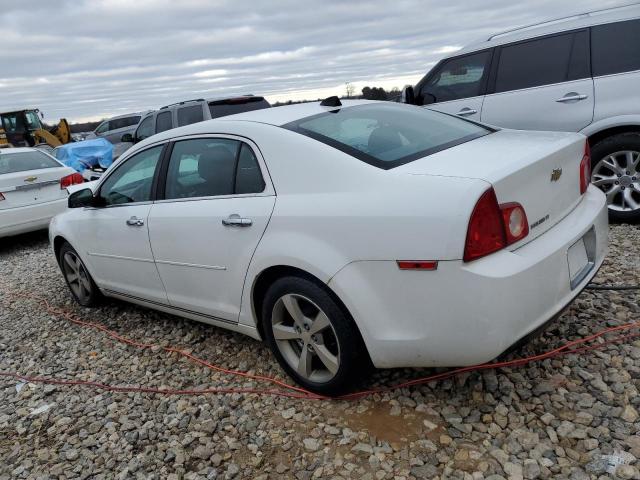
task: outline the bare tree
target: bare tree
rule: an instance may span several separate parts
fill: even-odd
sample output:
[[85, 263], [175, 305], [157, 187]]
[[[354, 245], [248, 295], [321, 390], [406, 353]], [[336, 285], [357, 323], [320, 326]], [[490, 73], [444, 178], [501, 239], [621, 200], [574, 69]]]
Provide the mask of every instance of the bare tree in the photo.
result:
[[355, 91], [355, 86], [349, 82], [346, 82], [345, 85], [346, 90], [346, 94], [347, 98], [351, 98], [353, 95]]

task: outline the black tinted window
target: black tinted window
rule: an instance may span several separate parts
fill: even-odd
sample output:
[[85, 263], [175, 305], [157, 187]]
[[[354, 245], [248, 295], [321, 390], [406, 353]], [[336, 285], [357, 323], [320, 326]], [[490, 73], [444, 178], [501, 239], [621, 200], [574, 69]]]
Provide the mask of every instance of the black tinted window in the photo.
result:
[[490, 50], [453, 59], [445, 62], [421, 90], [421, 103], [426, 104], [436, 102], [441, 102], [477, 96], [483, 94], [482, 89], [487, 72], [490, 55]]
[[156, 133], [159, 133], [168, 130], [172, 129], [172, 125], [171, 112], [167, 111], [158, 114], [156, 118]]
[[177, 110], [177, 116], [178, 126], [182, 126], [203, 121], [203, 107], [200, 104], [181, 108]]
[[233, 193], [234, 187], [234, 177], [240, 142], [234, 140], [209, 138], [205, 139], [187, 140], [178, 142], [174, 145], [169, 164], [166, 185], [165, 198], [169, 199], [229, 195]]
[[328, 112], [311, 116], [282, 126], [329, 145], [365, 162], [384, 169], [392, 168], [479, 137], [489, 134], [492, 130], [456, 117], [415, 106], [384, 102], [342, 108], [336, 112]]
[[153, 129], [153, 116], [148, 116], [141, 122], [136, 131], [136, 140], [142, 140], [151, 136], [154, 134]]
[[500, 92], [520, 89], [563, 82], [572, 79], [570, 75], [571, 56], [575, 34], [571, 34], [542, 38], [502, 47], [501, 49], [496, 78], [495, 91]]
[[593, 75], [597, 76], [636, 70], [640, 70], [640, 19], [592, 27], [592, 43]]
[[106, 205], [113, 205], [149, 201], [151, 198], [151, 192], [155, 170], [162, 151], [162, 146], [158, 146], [149, 149], [137, 154], [126, 160], [106, 179], [100, 188], [100, 195]]
[[245, 97], [247, 98], [225, 100], [221, 101], [214, 101], [209, 103], [209, 107], [211, 118], [216, 118], [260, 109], [269, 108], [270, 104], [262, 97]]
[[235, 184], [235, 193], [239, 194], [256, 193], [263, 192], [265, 185], [261, 173], [258, 162], [252, 150], [248, 145], [243, 143], [239, 154]]

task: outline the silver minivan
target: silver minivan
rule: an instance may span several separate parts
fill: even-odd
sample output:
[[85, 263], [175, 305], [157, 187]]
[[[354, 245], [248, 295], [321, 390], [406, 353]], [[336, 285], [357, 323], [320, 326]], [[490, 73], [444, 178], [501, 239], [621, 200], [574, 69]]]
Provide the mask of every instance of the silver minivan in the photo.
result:
[[405, 87], [403, 101], [485, 123], [508, 128], [580, 132], [589, 138], [592, 160], [592, 182], [606, 192], [611, 219], [626, 221], [640, 221], [640, 5], [636, 4], [580, 14], [499, 33], [466, 47], [440, 62], [414, 87]]

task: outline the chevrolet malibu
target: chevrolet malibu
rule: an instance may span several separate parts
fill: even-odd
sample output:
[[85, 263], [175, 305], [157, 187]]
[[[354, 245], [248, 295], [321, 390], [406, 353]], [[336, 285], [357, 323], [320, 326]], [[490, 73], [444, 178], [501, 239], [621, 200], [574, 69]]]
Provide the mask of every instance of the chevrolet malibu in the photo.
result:
[[606, 254], [607, 213], [604, 193], [589, 184], [589, 152], [585, 138], [579, 134], [501, 130], [414, 106], [378, 102], [340, 101], [334, 97], [321, 102], [249, 112], [167, 131], [138, 143], [90, 188], [78, 189], [69, 198], [69, 210], [54, 219], [49, 230], [54, 252], [74, 299], [83, 306], [93, 306], [105, 295], [236, 331], [267, 342], [283, 369], [307, 390], [334, 395], [352, 388], [370, 363], [379, 368], [471, 365], [492, 359], [560, 313], [592, 279]]

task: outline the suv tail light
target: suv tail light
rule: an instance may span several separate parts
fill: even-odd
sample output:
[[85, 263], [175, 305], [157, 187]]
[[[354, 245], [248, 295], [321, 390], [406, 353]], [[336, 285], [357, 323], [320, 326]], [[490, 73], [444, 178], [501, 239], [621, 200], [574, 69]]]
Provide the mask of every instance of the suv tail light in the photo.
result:
[[3, 194], [1, 192], [0, 195], [0, 201], [6, 200], [5, 199], [5, 198]]
[[60, 189], [64, 189], [70, 186], [82, 183], [84, 182], [84, 179], [81, 174], [77, 173], [73, 173], [73, 174], [68, 175], [60, 179]]
[[590, 182], [591, 176], [591, 163], [590, 148], [588, 140], [585, 143], [585, 147], [584, 154], [580, 163], [580, 193], [581, 195], [585, 193]]
[[493, 188], [489, 188], [480, 198], [476, 204], [470, 218], [468, 228], [463, 260], [467, 262], [486, 256], [520, 240], [528, 235], [529, 229], [526, 213], [520, 204], [513, 202], [499, 205]]

